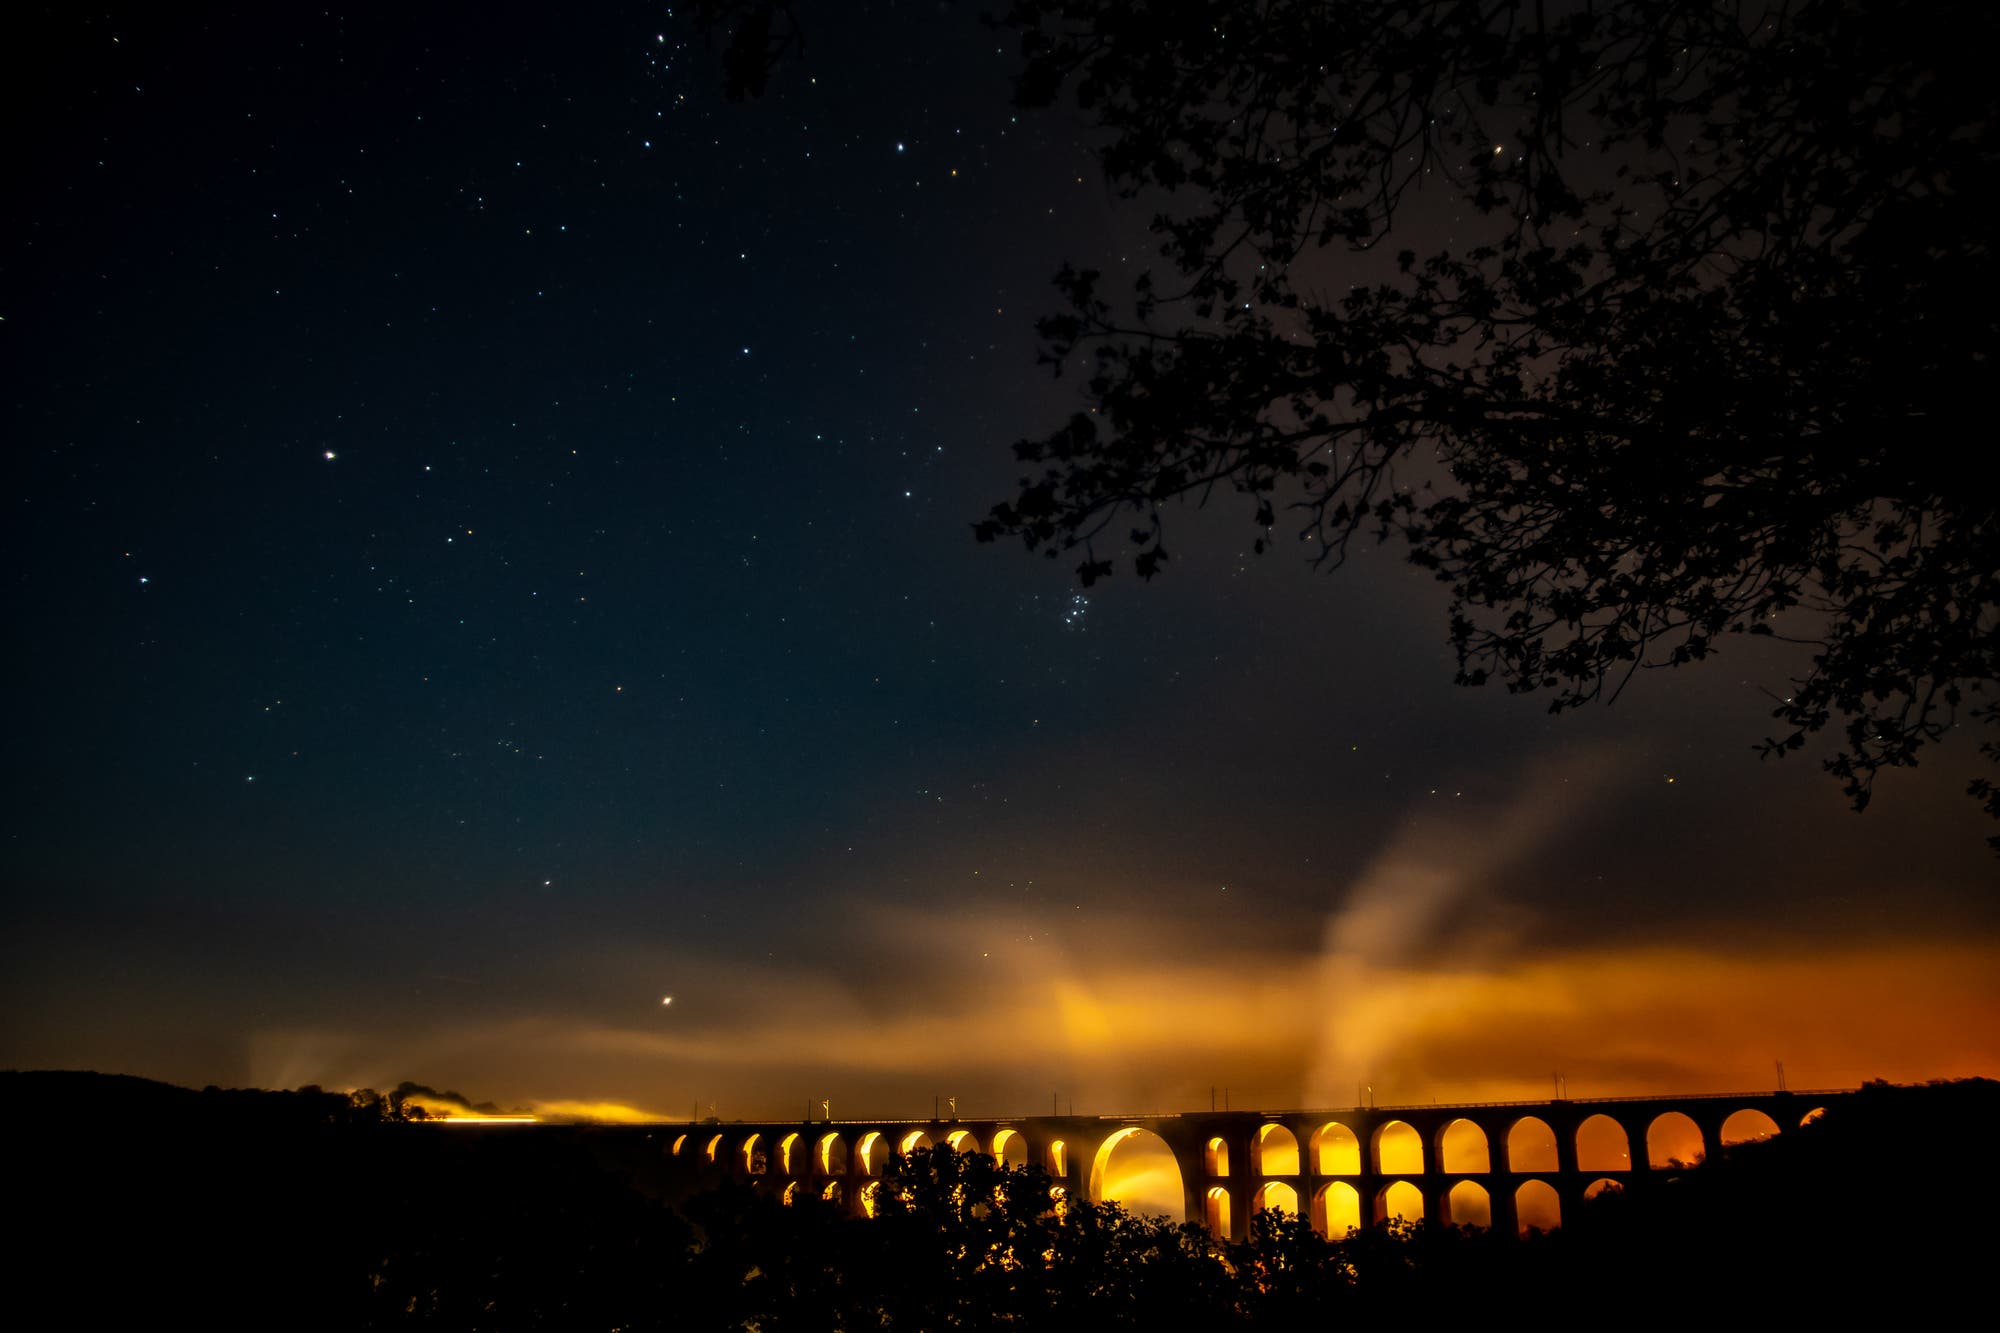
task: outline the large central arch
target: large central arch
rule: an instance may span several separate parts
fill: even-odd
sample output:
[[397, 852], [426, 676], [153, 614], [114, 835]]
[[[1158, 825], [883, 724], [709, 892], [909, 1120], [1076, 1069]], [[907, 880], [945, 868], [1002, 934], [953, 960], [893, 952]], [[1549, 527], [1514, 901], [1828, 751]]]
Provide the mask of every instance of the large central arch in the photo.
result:
[[1141, 1216], [1164, 1215], [1175, 1224], [1185, 1219], [1186, 1199], [1180, 1166], [1171, 1148], [1158, 1135], [1137, 1126], [1125, 1126], [1106, 1137], [1093, 1156], [1088, 1182], [1088, 1198], [1095, 1202], [1110, 1200], [1122, 1203], [1130, 1212]]

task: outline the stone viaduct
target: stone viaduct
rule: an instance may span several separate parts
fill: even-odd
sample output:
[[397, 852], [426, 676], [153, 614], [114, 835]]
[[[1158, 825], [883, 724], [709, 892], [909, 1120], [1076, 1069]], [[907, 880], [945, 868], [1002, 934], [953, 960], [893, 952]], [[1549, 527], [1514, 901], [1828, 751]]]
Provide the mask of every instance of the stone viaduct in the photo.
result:
[[1334, 1236], [1393, 1217], [1427, 1217], [1517, 1231], [1558, 1227], [1600, 1189], [1650, 1190], [1681, 1166], [1733, 1145], [1793, 1129], [1854, 1091], [1782, 1092], [1305, 1110], [1183, 1113], [1163, 1115], [701, 1123], [657, 1127], [668, 1156], [695, 1174], [734, 1174], [792, 1202], [817, 1197], [856, 1214], [870, 1213], [888, 1157], [947, 1142], [959, 1151], [988, 1153], [1010, 1165], [1040, 1164], [1072, 1199], [1117, 1197], [1118, 1158], [1143, 1143], [1170, 1152], [1181, 1182], [1183, 1217], [1237, 1240], [1246, 1234], [1250, 1214], [1263, 1207], [1307, 1212], [1315, 1229]]

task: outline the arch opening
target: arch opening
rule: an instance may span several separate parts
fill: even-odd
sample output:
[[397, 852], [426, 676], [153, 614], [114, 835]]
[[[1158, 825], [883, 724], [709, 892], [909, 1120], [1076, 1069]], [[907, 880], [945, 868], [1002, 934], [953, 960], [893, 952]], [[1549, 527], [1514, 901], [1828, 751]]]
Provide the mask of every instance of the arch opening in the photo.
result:
[[1220, 1136], [1210, 1138], [1204, 1146], [1203, 1157], [1203, 1169], [1205, 1174], [1211, 1177], [1221, 1177], [1229, 1175], [1228, 1145]]
[[1411, 1126], [1401, 1120], [1392, 1120], [1379, 1127], [1374, 1133], [1372, 1142], [1376, 1173], [1386, 1175], [1419, 1175], [1425, 1172], [1422, 1136]]
[[1314, 1194], [1310, 1222], [1314, 1230], [1331, 1239], [1339, 1239], [1362, 1226], [1361, 1198], [1353, 1186], [1344, 1182], [1334, 1182], [1323, 1187]]
[[823, 1136], [816, 1146], [816, 1162], [821, 1174], [832, 1176], [844, 1175], [848, 1172], [849, 1160], [848, 1146], [838, 1133], [830, 1133]]
[[1458, 1118], [1448, 1123], [1438, 1136], [1438, 1154], [1441, 1170], [1447, 1174], [1482, 1174], [1490, 1172], [1491, 1166], [1489, 1142], [1484, 1129], [1470, 1119]]
[[970, 1130], [958, 1130], [946, 1135], [946, 1142], [954, 1151], [963, 1154], [973, 1154], [981, 1151], [979, 1141]]
[[766, 1152], [761, 1134], [753, 1133], [743, 1141], [740, 1150], [740, 1159], [746, 1174], [761, 1175], [766, 1173], [768, 1162]]
[[1361, 1171], [1361, 1153], [1360, 1142], [1352, 1129], [1338, 1122], [1329, 1122], [1311, 1135], [1310, 1148], [1319, 1175], [1358, 1175]]
[[820, 1196], [823, 1201], [839, 1208], [845, 1200], [845, 1188], [839, 1180], [828, 1182]]
[[993, 1139], [992, 1154], [998, 1163], [1007, 1167], [1021, 1168], [1028, 1165], [1030, 1158], [1027, 1142], [1020, 1133], [1010, 1128], [1004, 1128], [997, 1131]]
[[1226, 1188], [1215, 1186], [1207, 1190], [1204, 1199], [1204, 1225], [1214, 1235], [1225, 1238], [1230, 1236], [1231, 1219], [1229, 1194]]
[[708, 1140], [704, 1150], [704, 1159], [712, 1164], [717, 1161], [718, 1153], [724, 1136], [718, 1133]]
[[1444, 1200], [1445, 1221], [1454, 1226], [1491, 1230], [1492, 1224], [1492, 1203], [1488, 1191], [1479, 1183], [1462, 1179], [1451, 1187]]
[[1615, 1196], [1622, 1195], [1625, 1187], [1620, 1181], [1608, 1178], [1601, 1178], [1589, 1184], [1584, 1193], [1585, 1201], [1593, 1201], [1603, 1196]]
[[875, 1218], [880, 1204], [882, 1185], [880, 1181], [872, 1181], [860, 1191], [859, 1201], [863, 1217]]
[[1578, 1127], [1575, 1137], [1578, 1170], [1588, 1172], [1627, 1171], [1631, 1169], [1630, 1144], [1624, 1127], [1609, 1116], [1599, 1113], [1589, 1117]]
[[1414, 1223], [1424, 1218], [1424, 1205], [1421, 1191], [1409, 1181], [1396, 1181], [1380, 1190], [1375, 1201], [1374, 1216], [1377, 1223], [1397, 1219]]
[[1719, 1140], [1725, 1150], [1743, 1143], [1764, 1141], [1778, 1134], [1781, 1128], [1769, 1115], [1753, 1108], [1744, 1108], [1727, 1117], [1720, 1128]]
[[1137, 1216], [1165, 1216], [1171, 1221], [1184, 1220], [1185, 1196], [1179, 1166], [1170, 1148], [1158, 1135], [1136, 1126], [1125, 1126], [1106, 1137], [1093, 1156], [1087, 1196], [1093, 1201], [1117, 1201]]
[[676, 1156], [680, 1155], [688, 1139], [688, 1135], [684, 1133], [674, 1139], [670, 1149], [670, 1155]]
[[1803, 1127], [1822, 1119], [1826, 1113], [1826, 1107], [1816, 1107], [1805, 1114], [1799, 1121], [1799, 1126]]
[[1561, 1203], [1557, 1191], [1545, 1181], [1531, 1180], [1522, 1184], [1516, 1191], [1515, 1202], [1516, 1225], [1518, 1234], [1525, 1236], [1533, 1232], [1551, 1232], [1561, 1227]]
[[855, 1151], [861, 1174], [868, 1176], [879, 1176], [888, 1156], [889, 1145], [884, 1135], [879, 1132], [872, 1131], [867, 1133], [859, 1140]]
[[1057, 1139], [1048, 1144], [1046, 1168], [1051, 1174], [1059, 1179], [1068, 1178], [1068, 1159], [1067, 1146], [1065, 1140]]
[[1507, 1170], [1514, 1172], [1555, 1172], [1559, 1170], [1558, 1147], [1554, 1132], [1546, 1122], [1530, 1115], [1518, 1121], [1510, 1128], [1506, 1140]]
[[1648, 1127], [1646, 1134], [1648, 1164], [1654, 1170], [1669, 1170], [1699, 1164], [1705, 1156], [1705, 1145], [1701, 1131], [1692, 1119], [1682, 1112], [1670, 1111], [1657, 1116]]
[[899, 1152], [906, 1157], [914, 1155], [917, 1151], [931, 1149], [934, 1145], [929, 1135], [921, 1130], [913, 1130], [904, 1134], [898, 1146]]
[[1296, 1175], [1300, 1172], [1299, 1152], [1297, 1140], [1290, 1130], [1281, 1124], [1266, 1123], [1258, 1129], [1251, 1146], [1251, 1164], [1253, 1174], [1260, 1176]]
[[799, 1182], [793, 1181], [787, 1185], [781, 1196], [782, 1206], [795, 1207], [802, 1196], [803, 1187]]
[[1253, 1198], [1253, 1212], [1271, 1211], [1296, 1216], [1299, 1210], [1297, 1192], [1290, 1184], [1280, 1181], [1272, 1181], [1260, 1186]]
[[792, 1176], [800, 1174], [804, 1164], [799, 1152], [801, 1146], [799, 1133], [794, 1132], [785, 1136], [779, 1143], [779, 1169], [782, 1174]]

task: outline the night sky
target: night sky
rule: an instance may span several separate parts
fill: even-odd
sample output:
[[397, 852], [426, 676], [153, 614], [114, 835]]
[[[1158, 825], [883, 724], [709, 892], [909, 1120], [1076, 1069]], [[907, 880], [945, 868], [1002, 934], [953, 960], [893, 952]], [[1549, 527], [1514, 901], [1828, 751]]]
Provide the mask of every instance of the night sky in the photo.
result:
[[9, 155], [0, 248], [9, 645], [0, 1066], [100, 1068], [195, 1084], [385, 1086], [408, 1078], [550, 1113], [780, 1115], [825, 1096], [840, 1110], [921, 1113], [940, 1092], [967, 1110], [1142, 1110], [1201, 1105], [1218, 1084], [1242, 1107], [1542, 1094], [1560, 1069], [1572, 1095], [1769, 1087], [1781, 1059], [1793, 1087], [2000, 1072], [2000, 911], [1970, 737], [1940, 745], [1855, 817], [1810, 752], [1773, 764], [1752, 753], [1794, 660], [1769, 644], [1639, 680], [1616, 706], [1552, 719], [1543, 700], [1452, 686], [1441, 591], [1387, 546], [1328, 577], [1287, 552], [1252, 557], [1247, 510], [1176, 513], [1176, 566], [1152, 587], [1120, 576], [1081, 595], [1068, 565], [972, 541], [971, 523], [1014, 486], [1011, 442], [1063, 420], [1079, 390], [1034, 363], [1058, 263], [1139, 264], [1146, 216], [1105, 189], [1080, 118], [1009, 107], [1013, 49], [962, 6], [807, 7], [808, 50], [747, 105], [723, 100], [717, 58], [661, 5], [512, 8], [418, 3], [359, 12], [46, 7], [5, 46]]

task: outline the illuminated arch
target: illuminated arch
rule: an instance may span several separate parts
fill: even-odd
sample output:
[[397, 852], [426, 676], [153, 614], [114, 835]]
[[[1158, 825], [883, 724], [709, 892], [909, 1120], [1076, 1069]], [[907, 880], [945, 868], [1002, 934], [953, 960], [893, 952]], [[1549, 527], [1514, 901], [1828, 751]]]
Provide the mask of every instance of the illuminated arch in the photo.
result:
[[1425, 1170], [1422, 1136], [1411, 1126], [1400, 1120], [1391, 1120], [1376, 1129], [1371, 1141], [1376, 1173], [1384, 1175], [1421, 1175]]
[[1375, 1203], [1374, 1215], [1377, 1222], [1399, 1219], [1410, 1222], [1420, 1221], [1424, 1216], [1424, 1204], [1421, 1191], [1409, 1181], [1399, 1180], [1387, 1185], [1378, 1192]]
[[684, 1133], [675, 1138], [670, 1149], [670, 1155], [679, 1156], [688, 1139], [688, 1135]]
[[1314, 1230], [1332, 1239], [1340, 1239], [1350, 1231], [1359, 1229], [1362, 1224], [1360, 1196], [1353, 1186], [1344, 1182], [1333, 1182], [1319, 1189], [1313, 1197], [1311, 1224]]
[[828, 1182], [821, 1193], [821, 1200], [838, 1208], [844, 1202], [845, 1190], [841, 1182], [837, 1180]]
[[979, 1141], [971, 1131], [961, 1129], [946, 1135], [946, 1141], [953, 1150], [961, 1154], [973, 1154], [981, 1151]]
[[1532, 1231], [1550, 1232], [1561, 1228], [1561, 1203], [1557, 1191], [1545, 1181], [1531, 1180], [1522, 1184], [1515, 1193], [1515, 1209], [1517, 1232], [1524, 1237]]
[[1252, 1212], [1271, 1211], [1294, 1215], [1300, 1211], [1297, 1192], [1290, 1184], [1280, 1181], [1271, 1181], [1261, 1186], [1253, 1197]]
[[1760, 1110], [1744, 1107], [1726, 1118], [1720, 1128], [1720, 1145], [1726, 1149], [1742, 1143], [1762, 1141], [1778, 1134], [1781, 1129], [1772, 1118]]
[[1648, 1165], [1658, 1170], [1699, 1163], [1705, 1155], [1705, 1143], [1700, 1129], [1690, 1117], [1678, 1111], [1667, 1111], [1656, 1117], [1647, 1128], [1646, 1136]]
[[1212, 1234], [1226, 1238], [1230, 1235], [1231, 1218], [1229, 1193], [1225, 1187], [1213, 1186], [1207, 1190], [1204, 1199], [1204, 1224]]
[[1609, 1116], [1599, 1113], [1588, 1117], [1578, 1128], [1575, 1135], [1578, 1170], [1588, 1172], [1627, 1171], [1631, 1169], [1630, 1144], [1624, 1127]]
[[786, 1186], [781, 1197], [783, 1205], [789, 1207], [795, 1206], [803, 1194], [803, 1185], [797, 1181], [793, 1181]]
[[1592, 1201], [1604, 1196], [1618, 1196], [1623, 1194], [1625, 1186], [1620, 1182], [1609, 1178], [1599, 1178], [1586, 1188], [1584, 1195], [1585, 1201]]
[[1093, 1156], [1088, 1185], [1088, 1198], [1093, 1201], [1115, 1200], [1124, 1204], [1132, 1213], [1142, 1216], [1164, 1215], [1175, 1222], [1184, 1218], [1185, 1196], [1179, 1166], [1170, 1148], [1158, 1135], [1136, 1126], [1126, 1126], [1105, 1137]]
[[1483, 1128], [1469, 1119], [1458, 1118], [1447, 1123], [1437, 1136], [1437, 1149], [1441, 1172], [1448, 1174], [1482, 1174], [1490, 1172], [1491, 1166], [1489, 1142]]
[[1210, 1138], [1204, 1146], [1203, 1157], [1203, 1170], [1205, 1175], [1212, 1177], [1221, 1177], [1229, 1175], [1228, 1144], [1219, 1136]]
[[1546, 1121], [1529, 1115], [1517, 1121], [1509, 1130], [1505, 1143], [1507, 1169], [1512, 1172], [1555, 1172], [1559, 1170], [1558, 1144], [1553, 1131]]
[[712, 1164], [717, 1161], [718, 1152], [723, 1141], [724, 1135], [718, 1133], [709, 1140], [704, 1150], [704, 1159]]
[[996, 1131], [992, 1144], [992, 1155], [1000, 1165], [1011, 1167], [1026, 1167], [1029, 1161], [1028, 1143], [1020, 1133], [1010, 1128], [1003, 1128]]
[[742, 1143], [739, 1150], [739, 1158], [745, 1173], [756, 1175], [765, 1174], [767, 1169], [767, 1155], [762, 1145], [763, 1141], [760, 1134], [752, 1133]]
[[1826, 1113], [1826, 1108], [1822, 1106], [1814, 1108], [1805, 1114], [1799, 1122], [1800, 1128], [1822, 1119]]
[[879, 1207], [882, 1187], [880, 1181], [872, 1181], [860, 1190], [859, 1201], [863, 1216], [871, 1218], [876, 1216]]
[[1350, 1128], [1338, 1122], [1329, 1122], [1313, 1133], [1309, 1144], [1318, 1174], [1326, 1175], [1358, 1175], [1361, 1171], [1361, 1150], [1359, 1140]]
[[838, 1133], [828, 1133], [819, 1139], [815, 1149], [815, 1162], [821, 1174], [831, 1176], [845, 1175], [849, 1168], [849, 1156], [847, 1144]]
[[779, 1143], [779, 1169], [782, 1174], [789, 1176], [801, 1174], [804, 1163], [799, 1157], [800, 1133], [794, 1132], [785, 1136]]
[[1450, 1225], [1490, 1230], [1492, 1225], [1492, 1205], [1489, 1193], [1481, 1184], [1468, 1180], [1461, 1180], [1454, 1184], [1444, 1199], [1445, 1219]]
[[866, 1176], [879, 1176], [889, 1152], [889, 1142], [881, 1132], [870, 1131], [862, 1136], [856, 1145], [855, 1154], [861, 1173]]
[[1066, 1178], [1068, 1173], [1068, 1157], [1066, 1141], [1057, 1138], [1049, 1143], [1046, 1158], [1046, 1168], [1051, 1174], [1059, 1179]]
[[[1251, 1165], [1253, 1174], [1260, 1176], [1297, 1175], [1300, 1171], [1299, 1150], [1296, 1137], [1285, 1126], [1275, 1123], [1267, 1123], [1259, 1127], [1251, 1143]], [[1292, 1211], [1296, 1212], [1296, 1200]]]
[[908, 1157], [920, 1150], [928, 1150], [933, 1148], [933, 1142], [928, 1134], [921, 1130], [911, 1130], [903, 1135], [898, 1146], [901, 1154]]

